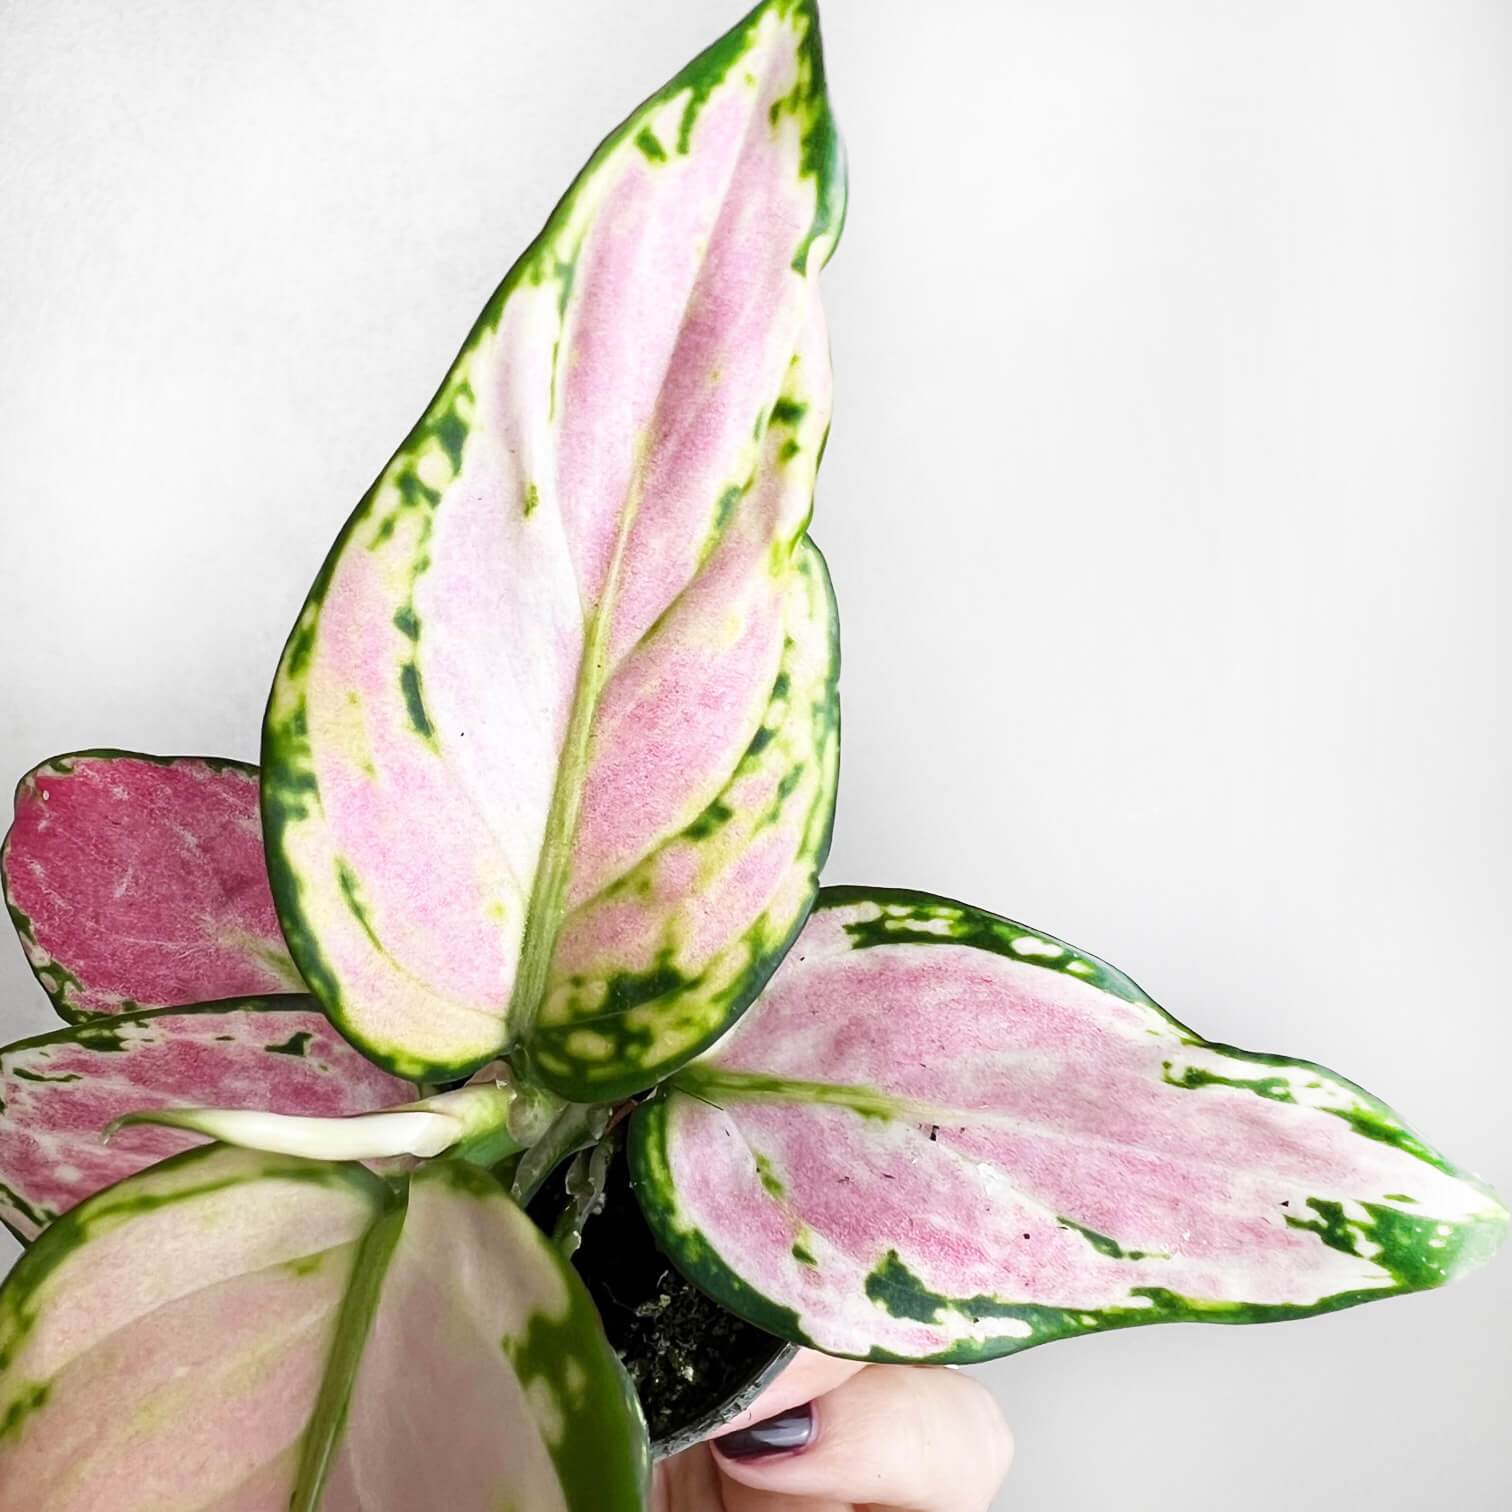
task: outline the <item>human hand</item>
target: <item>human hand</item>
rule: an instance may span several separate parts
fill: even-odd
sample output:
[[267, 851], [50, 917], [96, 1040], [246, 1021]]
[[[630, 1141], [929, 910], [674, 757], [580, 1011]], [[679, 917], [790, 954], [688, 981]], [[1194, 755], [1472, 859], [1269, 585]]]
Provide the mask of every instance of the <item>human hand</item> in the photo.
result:
[[757, 1401], [722, 1430], [721, 1435], [657, 1465], [652, 1512], [933, 1512], [985, 1512], [1006, 1476], [1013, 1454], [1012, 1437], [991, 1395], [975, 1380], [952, 1370], [913, 1366], [865, 1365], [804, 1351]]

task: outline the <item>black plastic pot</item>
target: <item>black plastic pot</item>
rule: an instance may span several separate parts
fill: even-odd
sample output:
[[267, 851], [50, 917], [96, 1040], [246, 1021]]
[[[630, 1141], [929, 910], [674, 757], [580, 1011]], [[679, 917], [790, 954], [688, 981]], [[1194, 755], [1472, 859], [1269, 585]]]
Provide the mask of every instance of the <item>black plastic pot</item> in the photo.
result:
[[[689, 1282], [659, 1250], [630, 1187], [626, 1159], [621, 1148], [611, 1165], [604, 1209], [588, 1221], [573, 1262], [597, 1304], [609, 1341], [619, 1354], [638, 1390], [657, 1459], [670, 1456], [715, 1432], [754, 1400], [796, 1353], [792, 1345], [741, 1320]], [[561, 1171], [553, 1174], [530, 1207], [531, 1215], [549, 1232], [566, 1201]]]

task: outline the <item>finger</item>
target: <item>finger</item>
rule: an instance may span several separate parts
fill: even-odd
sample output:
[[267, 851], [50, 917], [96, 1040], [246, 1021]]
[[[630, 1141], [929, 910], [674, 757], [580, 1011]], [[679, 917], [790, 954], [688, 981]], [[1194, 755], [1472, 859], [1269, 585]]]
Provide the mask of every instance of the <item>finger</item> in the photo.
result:
[[660, 1461], [654, 1468], [650, 1512], [716, 1512], [723, 1507], [729, 1512], [722, 1499], [722, 1484], [713, 1456], [701, 1445]]
[[840, 1359], [805, 1349], [799, 1351], [791, 1362], [773, 1382], [751, 1405], [717, 1430], [721, 1434], [735, 1431], [831, 1392], [866, 1367], [864, 1362]]
[[873, 1365], [814, 1403], [806, 1415], [802, 1408], [710, 1442], [724, 1479], [757, 1492], [905, 1509], [909, 1512], [985, 1512], [1005, 1477], [1012, 1458], [1012, 1438], [991, 1395], [975, 1379], [949, 1370]]
[[722, 1508], [724, 1512], [866, 1512], [866, 1508], [852, 1502], [839, 1502], [829, 1499], [796, 1498], [752, 1489], [727, 1480], [723, 1482], [722, 1500], [709, 1504], [713, 1508]]
[[[725, 1512], [863, 1512], [853, 1500], [840, 1501], [828, 1496], [816, 1497], [789, 1494], [742, 1484], [723, 1475], [724, 1460], [719, 1455], [707, 1453], [706, 1458], [718, 1478], [720, 1497], [709, 1505]], [[811, 1422], [809, 1402], [754, 1424], [748, 1436], [766, 1446], [780, 1446], [785, 1438], [791, 1440], [796, 1429], [801, 1443], [805, 1442]]]

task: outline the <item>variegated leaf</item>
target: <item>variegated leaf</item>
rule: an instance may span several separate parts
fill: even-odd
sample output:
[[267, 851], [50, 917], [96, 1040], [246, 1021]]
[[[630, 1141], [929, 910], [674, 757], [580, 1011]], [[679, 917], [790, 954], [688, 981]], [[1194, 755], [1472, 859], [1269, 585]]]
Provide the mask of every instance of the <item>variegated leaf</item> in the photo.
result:
[[469, 1512], [596, 1512], [643, 1507], [650, 1454], [635, 1398], [576, 1276], [488, 1175], [455, 1162], [434, 1163], [394, 1188], [364, 1170], [211, 1146], [176, 1157], [92, 1198], [50, 1227], [16, 1267], [0, 1295], [0, 1503], [10, 1512], [285, 1512], [410, 1512], [422, 1506]]
[[331, 1117], [362, 1113], [413, 1098], [414, 1088], [375, 1067], [344, 1041], [308, 997], [245, 1000], [100, 1018], [0, 1049], [0, 1217], [23, 1241], [32, 1239], [48, 1222], [99, 1190], [200, 1141], [194, 1134], [159, 1128], [131, 1128], [106, 1144], [101, 1135], [115, 1119], [145, 1109], [206, 1104]]
[[265, 993], [303, 993], [306, 989], [284, 946], [265, 875], [256, 768], [228, 760], [91, 751], [55, 757], [22, 778], [16, 793], [15, 819], [0, 856], [6, 902], [31, 967], [65, 1020]]
[[664, 1247], [684, 1270], [734, 1311], [780, 1335], [842, 1355], [973, 1361], [1100, 1329], [1169, 1321], [1240, 1323], [1296, 1318], [1437, 1285], [1486, 1260], [1504, 1236], [1508, 1216], [1498, 1200], [1417, 1138], [1394, 1113], [1352, 1083], [1312, 1064], [1207, 1043], [1170, 1018], [1121, 973], [1061, 941], [972, 908], [917, 893], [829, 888], [762, 998], [718, 1048], [679, 1071], [668, 1094], [638, 1110], [631, 1127], [632, 1171], [643, 1206]]
[[837, 762], [835, 617], [822, 561], [803, 536], [830, 409], [830, 375], [816, 276], [839, 231], [844, 187], [811, 0], [767, 0], [609, 136], [486, 308], [433, 403], [347, 524], [291, 635], [270, 701], [262, 757], [270, 871], [281, 920], [300, 969], [345, 1033], [393, 1070], [420, 1079], [452, 1078], [523, 1041], [538, 1077], [569, 1097], [597, 1101], [640, 1089], [711, 1041], [754, 997], [809, 909], [828, 840]]

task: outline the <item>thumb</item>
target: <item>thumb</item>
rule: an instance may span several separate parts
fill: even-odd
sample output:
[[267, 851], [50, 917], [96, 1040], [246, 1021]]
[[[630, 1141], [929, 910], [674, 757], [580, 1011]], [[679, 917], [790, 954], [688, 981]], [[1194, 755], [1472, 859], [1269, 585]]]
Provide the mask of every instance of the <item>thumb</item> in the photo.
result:
[[811, 1403], [711, 1442], [730, 1512], [795, 1512], [809, 1504], [815, 1509], [858, 1504], [914, 1512], [985, 1512], [1005, 1477], [1012, 1457], [1012, 1438], [992, 1397], [976, 1380], [953, 1371], [918, 1367], [873, 1366]]

